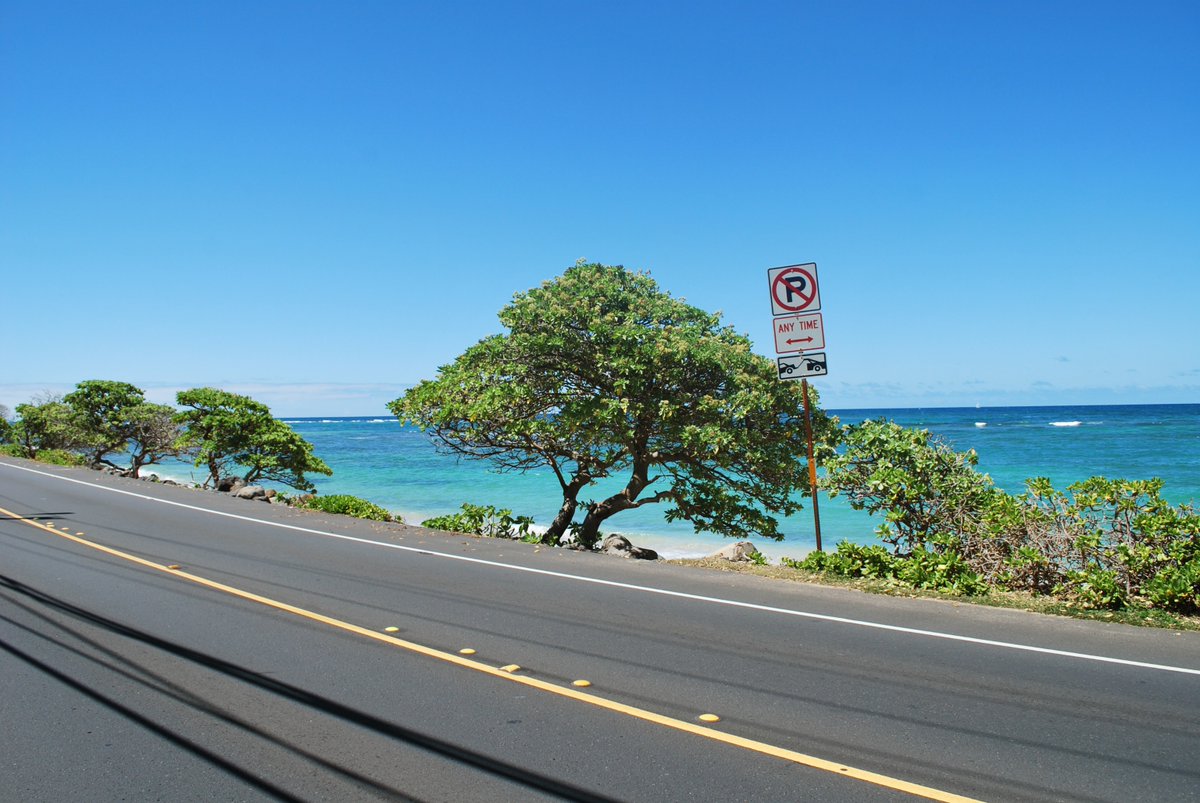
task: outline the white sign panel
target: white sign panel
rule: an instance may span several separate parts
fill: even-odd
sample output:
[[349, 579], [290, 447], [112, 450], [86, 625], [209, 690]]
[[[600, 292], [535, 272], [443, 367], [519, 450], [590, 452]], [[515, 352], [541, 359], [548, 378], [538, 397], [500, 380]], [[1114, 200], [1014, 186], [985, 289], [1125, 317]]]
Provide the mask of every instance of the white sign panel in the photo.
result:
[[781, 316], [773, 318], [776, 354], [824, 350], [825, 344], [822, 313]]
[[810, 377], [827, 375], [827, 367], [826, 354], [822, 352], [814, 352], [801, 355], [794, 355], [777, 357], [777, 363], [779, 379], [785, 381], [796, 380]]
[[817, 270], [815, 262], [768, 269], [768, 275], [773, 314], [782, 315], [806, 312], [815, 312], [821, 308], [817, 279]]

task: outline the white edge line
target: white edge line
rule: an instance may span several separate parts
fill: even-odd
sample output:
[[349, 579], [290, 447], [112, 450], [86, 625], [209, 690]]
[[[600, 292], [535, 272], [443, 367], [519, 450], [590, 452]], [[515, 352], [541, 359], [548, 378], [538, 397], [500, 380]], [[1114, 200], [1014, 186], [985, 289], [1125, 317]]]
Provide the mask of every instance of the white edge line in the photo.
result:
[[428, 549], [378, 541], [279, 522], [274, 522], [160, 498], [16, 465], [0, 462], [1, 466], [119, 494], [218, 516], [330, 538], [522, 572], [702, 602], [793, 616], [828, 622], [980, 645], [1147, 669], [1200, 676], [1200, 669], [1166, 665], [973, 637], [783, 608], [584, 576], [440, 552]]

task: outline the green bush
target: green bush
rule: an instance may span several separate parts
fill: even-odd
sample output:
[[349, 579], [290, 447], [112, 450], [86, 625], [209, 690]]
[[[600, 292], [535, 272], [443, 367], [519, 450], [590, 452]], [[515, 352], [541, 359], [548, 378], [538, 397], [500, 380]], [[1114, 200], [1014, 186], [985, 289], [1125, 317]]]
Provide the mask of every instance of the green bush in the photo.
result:
[[369, 501], [350, 495], [340, 494], [312, 496], [301, 504], [303, 508], [322, 511], [328, 513], [346, 515], [362, 519], [381, 521], [401, 521], [400, 517], [395, 517], [387, 510]]
[[840, 544], [834, 554], [814, 553], [803, 561], [784, 564], [854, 577], [879, 577], [912, 586], [966, 594], [982, 593], [988, 586], [1054, 595], [1090, 608], [1159, 607], [1187, 613], [1200, 610], [1200, 516], [1190, 504], [1174, 507], [1161, 498], [1162, 481], [1091, 478], [1057, 491], [1045, 477], [1027, 480], [1027, 492], [1016, 497], [994, 487], [987, 475], [975, 471], [975, 452], [956, 453], [925, 430], [906, 429], [888, 421], [870, 421], [844, 429], [843, 452], [830, 462], [824, 484], [831, 495], [844, 494], [852, 506], [884, 517], [876, 532], [888, 547]]
[[[36, 461], [45, 463], [64, 466], [81, 466], [87, 463], [84, 457], [69, 451], [58, 449], [42, 449], [36, 452]], [[26, 450], [18, 444], [5, 444], [0, 446], [0, 454], [16, 457], [28, 458]]]
[[539, 541], [539, 536], [531, 531], [533, 519], [527, 516], [513, 516], [512, 511], [508, 509], [498, 509], [493, 506], [464, 503], [461, 507], [462, 512], [428, 519], [422, 522], [422, 526], [445, 531], [480, 535], [492, 537], [518, 539], [528, 541]]
[[973, 595], [985, 593], [989, 585], [979, 577], [955, 551], [938, 552], [919, 547], [907, 556], [896, 556], [880, 545], [862, 545], [842, 540], [834, 552], [812, 552], [801, 561], [785, 558], [781, 560], [781, 564], [794, 568], [855, 578], [871, 578], [892, 581], [916, 588], [923, 588], [952, 594]]

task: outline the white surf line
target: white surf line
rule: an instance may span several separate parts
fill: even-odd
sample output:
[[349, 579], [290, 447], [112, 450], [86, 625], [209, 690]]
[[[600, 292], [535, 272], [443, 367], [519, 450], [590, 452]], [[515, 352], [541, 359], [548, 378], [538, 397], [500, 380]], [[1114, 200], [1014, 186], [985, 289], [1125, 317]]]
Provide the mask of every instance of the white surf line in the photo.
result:
[[1200, 676], [1200, 669], [1153, 663], [981, 638], [855, 619], [714, 597], [511, 564], [479, 558], [440, 552], [424, 548], [383, 542], [284, 523], [270, 521], [159, 498], [12, 464], [0, 462], [0, 466], [145, 500], [247, 522], [341, 540], [498, 568], [628, 590], [834, 623], [958, 642], [1138, 668]]

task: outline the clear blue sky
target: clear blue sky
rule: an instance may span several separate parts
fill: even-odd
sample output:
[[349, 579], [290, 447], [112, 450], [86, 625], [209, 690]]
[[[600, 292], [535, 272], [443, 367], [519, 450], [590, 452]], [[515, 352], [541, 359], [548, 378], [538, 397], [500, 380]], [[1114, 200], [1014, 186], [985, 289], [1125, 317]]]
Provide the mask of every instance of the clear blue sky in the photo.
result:
[[209, 384], [252, 394], [283, 415], [387, 414], [383, 404], [499, 326], [494, 315], [513, 295], [556, 275], [580, 257], [647, 270], [672, 294], [715, 310], [773, 357], [766, 268], [809, 260], [819, 263], [830, 373], [816, 384], [830, 408], [1200, 401], [1200, 4], [1193, 2], [630, 2], [65, 2], [0, 0], [0, 274], [3, 288], [0, 402], [9, 406], [92, 377], [132, 381], [164, 401], [178, 388]]

